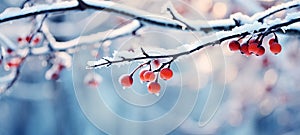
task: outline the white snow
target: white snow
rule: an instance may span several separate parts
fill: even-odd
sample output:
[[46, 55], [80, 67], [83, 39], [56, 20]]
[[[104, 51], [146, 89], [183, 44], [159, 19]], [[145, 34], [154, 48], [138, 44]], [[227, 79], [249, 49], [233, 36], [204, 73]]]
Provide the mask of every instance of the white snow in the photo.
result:
[[50, 32], [46, 24], [42, 26], [42, 30], [45, 34], [50, 43], [53, 48], [58, 50], [70, 48], [85, 44], [91, 44], [97, 42], [101, 42], [105, 41], [109, 39], [116, 38], [116, 37], [128, 34], [131, 34], [131, 32], [137, 29], [140, 25], [139, 21], [138, 21], [135, 20], [130, 23], [117, 29], [110, 30], [96, 33], [94, 34], [83, 36], [78, 37], [72, 40], [64, 42], [57, 42], [53, 36]]
[[10, 73], [4, 76], [1, 76], [0, 79], [0, 83], [3, 83], [13, 80], [16, 75], [16, 69], [12, 69]]
[[16, 49], [17, 46], [13, 43], [10, 39], [0, 32], [0, 44], [5, 46], [13, 50]]
[[60, 2], [52, 4], [45, 4], [37, 5], [30, 7], [26, 7], [22, 9], [14, 7], [10, 8], [8, 8], [3, 12], [0, 15], [0, 20], [1, 20], [12, 17], [16, 16], [20, 16], [26, 14], [38, 12], [48, 10], [60, 9], [74, 7], [78, 5], [78, 2], [76, 1], [63, 1], [65, 2]]
[[[268, 28], [274, 25], [280, 24], [280, 23], [288, 21], [292, 19], [295, 19], [295, 17], [300, 17], [299, 14], [293, 14], [291, 18], [291, 16], [287, 16], [284, 20], [279, 19], [273, 20], [275, 21], [270, 21], [267, 23], [261, 23], [257, 21], [254, 22], [250, 24], [245, 24], [239, 27], [234, 28], [230, 31], [223, 31], [217, 32], [214, 34], [202, 37], [200, 40], [194, 43], [189, 44], [185, 44], [181, 46], [174, 49], [153, 48], [143, 48], [147, 54], [151, 56], [170, 55], [181, 53], [198, 47], [208, 43], [213, 42], [219, 39], [225, 38], [226, 37], [243, 33], [247, 32], [252, 33], [256, 30], [264, 28]], [[134, 58], [143, 56], [142, 52], [140, 48], [135, 48], [134, 51], [115, 51], [113, 55], [113, 58], [110, 58], [110, 60], [119, 60], [122, 58], [120, 57], [129, 58]], [[90, 61], [86, 64], [89, 66], [93, 66], [103, 64], [108, 62], [104, 60], [99, 59], [101, 60], [95, 61]], [[129, 63], [127, 62], [122, 62], [118, 63], [114, 63], [114, 65], [121, 65]], [[95, 68], [100, 68], [108, 65], [102, 65], [104, 66], [99, 66]], [[144, 61], [145, 59], [141, 60], [135, 60], [138, 61]], [[179, 56], [182, 57], [186, 57], [184, 56]]]
[[257, 13], [252, 16], [251, 18], [252, 20], [256, 20], [273, 12], [283, 8], [287, 8], [294, 5], [300, 6], [300, 0], [295, 0], [281, 4], [277, 6], [274, 6], [270, 8], [269, 9], [262, 12]]
[[[262, 24], [262, 23], [257, 22], [257, 19], [283, 8], [287, 8], [291, 6], [296, 6], [300, 5], [300, 0], [296, 0], [279, 5], [262, 12], [254, 14], [252, 17], [239, 13], [234, 14], [230, 16], [230, 19], [214, 20], [210, 21], [202, 20], [188, 20], [177, 13], [172, 4], [169, 2], [162, 8], [167, 8], [171, 10], [175, 17], [181, 21], [173, 20], [171, 15], [159, 15], [110, 1], [82, 0], [87, 4], [98, 7], [107, 8], [113, 11], [124, 13], [137, 17], [143, 18], [161, 23], [176, 25], [180, 25], [184, 30], [186, 26], [185, 24], [196, 29], [216, 27], [217, 26], [234, 26], [235, 24], [234, 19], [241, 21], [242, 26], [234, 28], [230, 31], [221, 31], [214, 34], [203, 37], [201, 40], [194, 43], [182, 45], [182, 46], [177, 48], [168, 50], [160, 48], [144, 48], [149, 55], [167, 55], [179, 53], [185, 50], [190, 50], [202, 45], [227, 36], [238, 34], [245, 32], [252, 32], [255, 30], [262, 28], [266, 28], [288, 20], [300, 17], [300, 13], [294, 13], [288, 14], [284, 20], [278, 19], [272, 20]], [[91, 44], [97, 42], [102, 42], [110, 39], [129, 34], [140, 26], [140, 21], [135, 20], [130, 23], [117, 29], [100, 32], [85, 36], [81, 36], [72, 40], [64, 42], [57, 42], [49, 30], [45, 23], [42, 28], [51, 46], [56, 50], [72, 48], [80, 45]], [[27, 7], [23, 9], [15, 8], [9, 8], [0, 14], [0, 20], [2, 20], [11, 17], [48, 10], [67, 8], [73, 7], [78, 5], [78, 1], [67, 1], [46, 5], [36, 5], [31, 7]], [[120, 60], [122, 55], [127, 58], [132, 58], [143, 55], [140, 48], [136, 48], [134, 52], [120, 51], [113, 54], [114, 60]], [[0, 42], [13, 49], [17, 47], [12, 42], [0, 33]], [[35, 48], [31, 51], [36, 54], [48, 52], [50, 50], [47, 47]], [[92, 61], [88, 62], [89, 67], [90, 66], [108, 62], [104, 60], [100, 60], [98, 61]], [[284, 30], [290, 28], [297, 25], [293, 25], [282, 28]]]

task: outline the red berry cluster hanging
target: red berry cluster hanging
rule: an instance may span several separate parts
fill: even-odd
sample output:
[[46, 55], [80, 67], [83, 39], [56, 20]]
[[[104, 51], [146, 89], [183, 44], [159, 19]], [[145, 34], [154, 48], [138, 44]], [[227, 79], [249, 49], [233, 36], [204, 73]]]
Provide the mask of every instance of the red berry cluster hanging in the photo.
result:
[[18, 44], [22, 46], [22, 45], [26, 45], [30, 44], [31, 46], [35, 46], [41, 43], [42, 39], [42, 37], [43, 37], [41, 33], [36, 33], [32, 35], [28, 35], [25, 37], [18, 37], [17, 40]]
[[[260, 36], [255, 39], [249, 39], [247, 42], [240, 44], [239, 40], [242, 39], [230, 41], [228, 46], [231, 51], [240, 51], [242, 55], [243, 54], [247, 56], [249, 56], [253, 54], [257, 56], [260, 56], [264, 54], [265, 52], [265, 48], [262, 44], [262, 42], [263, 38], [261, 38]], [[269, 48], [272, 53], [276, 55], [277, 54], [281, 52], [281, 46], [278, 42], [278, 40], [276, 35], [274, 32], [275, 38], [271, 38], [269, 41]]]
[[[124, 88], [128, 88], [132, 86], [134, 81], [133, 76], [133, 75], [136, 71], [140, 69], [139, 78], [141, 82], [148, 82], [147, 86], [148, 90], [149, 93], [152, 94], [159, 95], [160, 89], [161, 91], [161, 86], [158, 81], [158, 79], [159, 77], [164, 80], [168, 80], [172, 78], [173, 74], [173, 72], [170, 68], [170, 63], [167, 63], [161, 64], [159, 60], [157, 59], [156, 59], [143, 64], [142, 64], [135, 69], [131, 74], [125, 74], [121, 76], [120, 75], [119, 82]], [[151, 66], [152, 66], [151, 63], [157, 68], [154, 71]], [[144, 66], [148, 66], [148, 68], [139, 69], [143, 67]]]

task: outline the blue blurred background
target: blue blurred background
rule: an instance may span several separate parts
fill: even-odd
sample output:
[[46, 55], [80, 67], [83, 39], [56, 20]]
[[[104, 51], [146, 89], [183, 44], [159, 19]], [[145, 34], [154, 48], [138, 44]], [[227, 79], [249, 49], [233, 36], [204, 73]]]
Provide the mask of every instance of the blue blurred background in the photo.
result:
[[[131, 72], [138, 63], [122, 67], [114, 66], [107, 68], [92, 70], [85, 70], [86, 61], [96, 59], [89, 54], [94, 50], [86, 49], [73, 54], [73, 67], [63, 70], [58, 80], [45, 80], [45, 73], [51, 65], [41, 57], [31, 57], [27, 59], [21, 71], [20, 77], [6, 95], [0, 97], [0, 135], [99, 135], [108, 133], [119, 134], [151, 134], [150, 130], [162, 131], [175, 123], [180, 122], [168, 133], [173, 135], [186, 134], [243, 134], [248, 135], [259, 134], [263, 135], [274, 134], [296, 135], [300, 133], [300, 107], [298, 95], [300, 95], [299, 86], [300, 65], [299, 44], [299, 38], [295, 36], [279, 35], [280, 42], [284, 45], [283, 53], [275, 56], [269, 53], [262, 57], [245, 57], [236, 53], [229, 52], [226, 45], [210, 47], [172, 65], [175, 75], [171, 80], [166, 82], [162, 81], [163, 92], [161, 96], [148, 95], [145, 89], [145, 84], [141, 84], [137, 81], [132, 89], [124, 91], [117, 82], [118, 78], [121, 74]], [[88, 10], [89, 11], [77, 12], [57, 13], [50, 16], [46, 21], [57, 40], [62, 41], [68, 40], [83, 34], [87, 34], [108, 29], [118, 25], [131, 18], [124, 18], [120, 15]], [[285, 1], [261, 0], [252, 0], [247, 2], [240, 0], [172, 0], [179, 14], [191, 19], [211, 19], [228, 18], [231, 13], [242, 12], [249, 15], [266, 9], [274, 5], [280, 4]], [[128, 37], [117, 39], [107, 46], [103, 46], [97, 50], [102, 56], [110, 56], [116, 49], [125, 50], [137, 44], [143, 46], [154, 46], [168, 49], [197, 40], [194, 36], [201, 37], [204, 33], [183, 33], [173, 30], [154, 28], [148, 29], [142, 37]], [[121, 120], [113, 119], [113, 115], [104, 113], [104, 109], [107, 108], [123, 119], [135, 121], [145, 121], [169, 115], [173, 106], [183, 108], [175, 111], [175, 115], [169, 118], [159, 128], [157, 125], [126, 128], [131, 127]], [[13, 24], [0, 24], [0, 32], [13, 39], [18, 36], [27, 34], [32, 26], [30, 19], [22, 19]], [[131, 0], [114, 0], [119, 3], [156, 13], [160, 13], [161, 5], [166, 1], [160, 0], [149, 0], [145, 1]], [[84, 82], [84, 77], [90, 73], [100, 74], [102, 80], [97, 88], [87, 86]], [[1, 0], [0, 11], [8, 7], [18, 7], [23, 1], [18, 0]], [[51, 3], [56, 0], [31, 0], [32, 4]], [[107, 125], [114, 132], [109, 132], [101, 129], [101, 124]], [[150, 103], [154, 100], [158, 102], [145, 107], [140, 105]], [[209, 122], [204, 126], [199, 126], [199, 122]], [[108, 119], [102, 121], [98, 119], [103, 116]], [[103, 100], [104, 104], [99, 104], [98, 99]]]

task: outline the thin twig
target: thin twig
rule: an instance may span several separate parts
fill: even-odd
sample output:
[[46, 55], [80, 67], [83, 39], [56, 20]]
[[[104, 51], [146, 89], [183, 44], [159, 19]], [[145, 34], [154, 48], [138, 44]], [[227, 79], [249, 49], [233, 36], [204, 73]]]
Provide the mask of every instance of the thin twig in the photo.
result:
[[195, 52], [200, 50], [208, 46], [213, 46], [211, 45], [219, 44], [226, 40], [234, 38], [243, 37], [248, 36], [246, 35], [261, 34], [263, 31], [263, 36], [267, 35], [274, 32], [274, 31], [278, 31], [281, 27], [287, 26], [297, 22], [300, 22], [300, 18], [295, 18], [285, 22], [274, 25], [268, 28], [262, 28], [258, 30], [254, 31], [254, 33], [246, 32], [241, 33], [232, 35], [225, 37], [220, 38], [215, 40], [214, 41], [203, 44], [193, 49], [182, 52], [177, 53], [173, 54], [153, 56], [151, 55], [146, 55], [138, 57], [132, 58], [124, 58], [126, 57], [122, 58], [124, 59], [111, 61], [108, 63], [103, 63], [92, 65], [91, 65], [87, 68], [94, 68], [105, 65], [110, 64], [110, 65], [123, 62], [129, 62], [141, 60], [152, 59], [168, 58], [172, 58], [172, 60], [174, 60], [181, 56], [188, 55]]

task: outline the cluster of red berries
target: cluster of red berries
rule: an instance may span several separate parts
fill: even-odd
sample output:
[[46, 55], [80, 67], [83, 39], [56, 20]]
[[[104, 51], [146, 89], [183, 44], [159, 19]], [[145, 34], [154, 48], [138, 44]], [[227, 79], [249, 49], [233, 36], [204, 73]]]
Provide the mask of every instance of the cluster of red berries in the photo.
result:
[[[264, 54], [265, 53], [265, 49], [259, 41], [255, 39], [252, 39], [248, 41], [247, 42], [240, 45], [240, 43], [238, 41], [234, 40], [230, 42], [229, 43], [229, 49], [232, 51], [239, 51], [243, 54], [247, 56], [251, 56], [249, 55], [254, 54], [257, 56], [260, 56]], [[269, 41], [269, 48], [272, 53], [276, 55], [277, 54], [281, 52], [282, 48], [281, 46], [278, 42], [277, 38], [271, 38]]]
[[36, 34], [36, 35], [32, 37], [32, 36], [29, 35], [25, 37], [19, 37], [18, 36], [17, 41], [19, 44], [26, 43], [31, 43], [32, 45], [36, 45], [40, 43], [41, 42], [41, 38], [40, 34]]
[[[148, 69], [141, 69], [139, 75], [139, 77], [140, 81], [144, 82], [148, 82], [147, 86], [149, 94], [154, 94], [158, 95], [161, 89], [161, 85], [158, 82], [158, 74], [159, 74], [159, 77], [164, 80], [168, 80], [172, 78], [173, 74], [173, 72], [169, 67], [165, 67], [158, 70], [151, 70], [151, 67], [148, 71]], [[136, 70], [135, 70], [130, 74], [126, 74], [122, 75], [119, 79], [119, 82], [124, 88], [128, 88], [132, 86], [133, 84], [133, 75]], [[155, 66], [159, 67], [160, 63], [159, 60], [154, 60], [152, 61]], [[136, 68], [138, 69], [142, 67], [143, 66], [140, 66]], [[150, 64], [147, 65], [151, 66]], [[160, 72], [158, 73], [156, 72]]]

